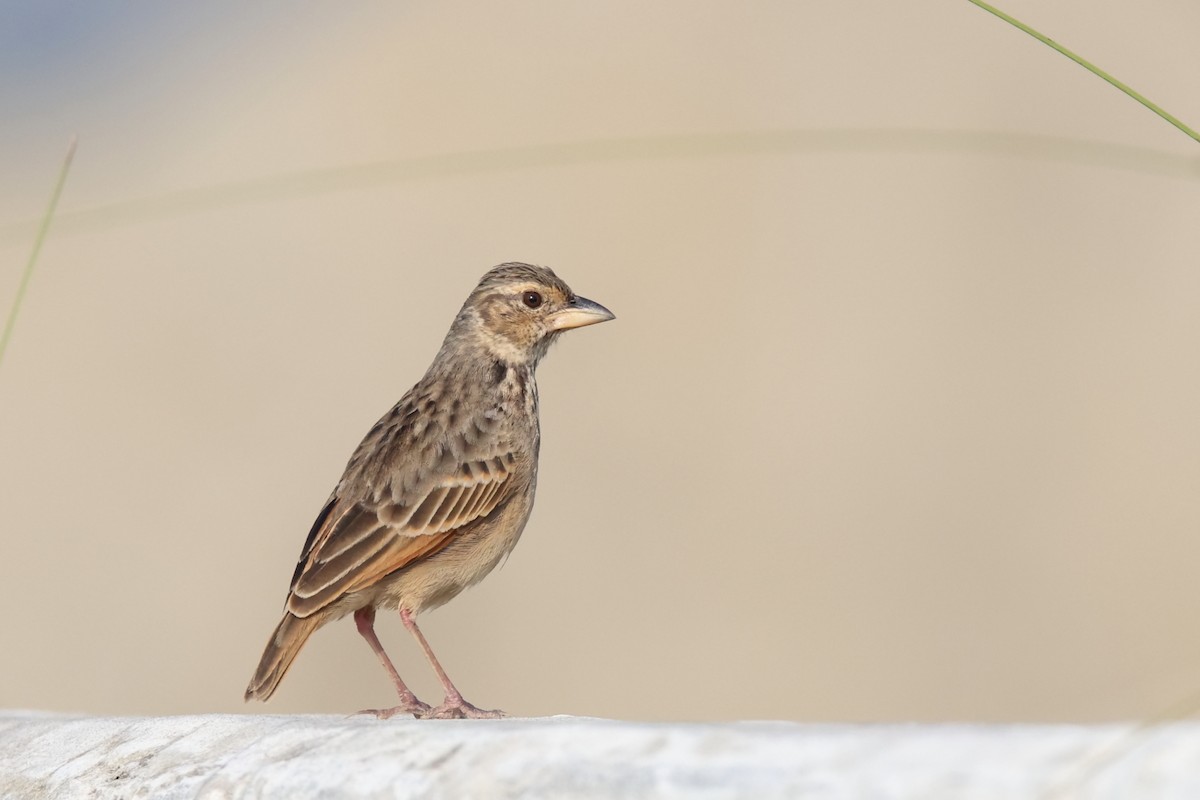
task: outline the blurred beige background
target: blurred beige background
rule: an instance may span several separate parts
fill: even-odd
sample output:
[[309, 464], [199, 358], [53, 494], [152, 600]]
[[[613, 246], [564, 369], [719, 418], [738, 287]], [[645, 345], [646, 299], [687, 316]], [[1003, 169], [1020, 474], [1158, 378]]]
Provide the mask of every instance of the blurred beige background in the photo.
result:
[[[0, 308], [8, 309], [69, 135], [79, 134], [78, 156], [0, 375], [0, 484], [5, 544], [0, 574], [0, 706], [128, 714], [228, 711], [341, 712], [389, 703], [392, 689], [348, 619], [316, 634], [269, 706], [242, 706], [241, 694], [281, 607], [290, 573], [310, 523], [362, 434], [424, 371], [459, 305], [483, 270], [508, 259], [543, 263], [618, 314], [617, 322], [567, 336], [541, 368], [544, 443], [538, 509], [508, 565], [423, 623], [443, 662], [470, 700], [524, 715], [567, 713], [639, 719], [1078, 720], [1147, 717], [1200, 691], [1200, 146], [1093, 76], [968, 3], [479, 3], [74, 5], [26, 1], [0, 10]], [[1004, 8], [1102, 65], [1194, 125], [1200, 124], [1200, 5], [1009, 1]], [[431, 701], [438, 686], [397, 619], [387, 614], [378, 626], [403, 675]]]

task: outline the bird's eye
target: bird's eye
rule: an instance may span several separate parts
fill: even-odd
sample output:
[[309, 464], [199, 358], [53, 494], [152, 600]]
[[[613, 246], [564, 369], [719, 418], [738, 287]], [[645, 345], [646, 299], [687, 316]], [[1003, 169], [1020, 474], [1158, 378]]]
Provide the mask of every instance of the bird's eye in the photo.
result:
[[538, 308], [543, 302], [543, 298], [541, 294], [535, 291], [528, 291], [523, 294], [522, 299], [525, 305], [532, 309]]

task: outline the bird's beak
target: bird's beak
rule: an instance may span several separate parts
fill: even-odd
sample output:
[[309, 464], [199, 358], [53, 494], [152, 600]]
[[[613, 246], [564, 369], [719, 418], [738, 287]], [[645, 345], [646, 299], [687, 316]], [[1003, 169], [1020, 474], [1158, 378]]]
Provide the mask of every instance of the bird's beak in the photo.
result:
[[574, 297], [567, 307], [552, 314], [549, 318], [551, 330], [566, 330], [594, 324], [614, 319], [615, 315], [602, 305], [582, 297]]

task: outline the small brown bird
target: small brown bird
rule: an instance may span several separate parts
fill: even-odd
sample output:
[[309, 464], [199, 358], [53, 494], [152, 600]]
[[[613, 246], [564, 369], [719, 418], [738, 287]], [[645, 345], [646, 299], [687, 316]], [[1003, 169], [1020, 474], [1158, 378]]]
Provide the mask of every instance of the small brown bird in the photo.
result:
[[[576, 295], [548, 268], [508, 262], [487, 272], [462, 306], [426, 375], [368, 433], [351, 458], [342, 477], [312, 526], [293, 575], [283, 617], [270, 639], [244, 698], [266, 700], [271, 696], [308, 637], [320, 626], [353, 612], [358, 629], [387, 672], [399, 696], [399, 706], [369, 712], [383, 719], [404, 712], [422, 718], [499, 717], [502, 712], [481, 710], [465, 701], [437, 660], [415, 621], [419, 613], [442, 605], [486, 576], [515, 546], [533, 509], [540, 438], [535, 369], [561, 331], [614, 319], [605, 307]], [[445, 702], [433, 708], [417, 699], [400, 677], [374, 632], [375, 609], [398, 608], [402, 621], [416, 639], [445, 689]]]

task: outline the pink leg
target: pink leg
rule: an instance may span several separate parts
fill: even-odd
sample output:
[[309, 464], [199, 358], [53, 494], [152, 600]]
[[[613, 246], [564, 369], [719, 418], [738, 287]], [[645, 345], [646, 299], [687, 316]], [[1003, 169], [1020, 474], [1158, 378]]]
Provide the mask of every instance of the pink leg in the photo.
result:
[[369, 709], [358, 713], [370, 713], [381, 719], [386, 719], [400, 713], [422, 716], [430, 710], [429, 705], [419, 700], [404, 683], [382, 646], [374, 630], [375, 609], [371, 605], [355, 611], [354, 618], [358, 631], [367, 642], [392, 680], [400, 699], [400, 705], [386, 709]]
[[406, 609], [399, 609], [403, 623], [418, 642], [444, 688], [446, 695], [444, 703], [419, 715], [423, 718], [442, 719], [482, 718], [501, 718], [507, 715], [497, 710], [482, 710], [467, 702], [451, 681], [437, 659], [427, 641], [417, 625], [413, 616]]

